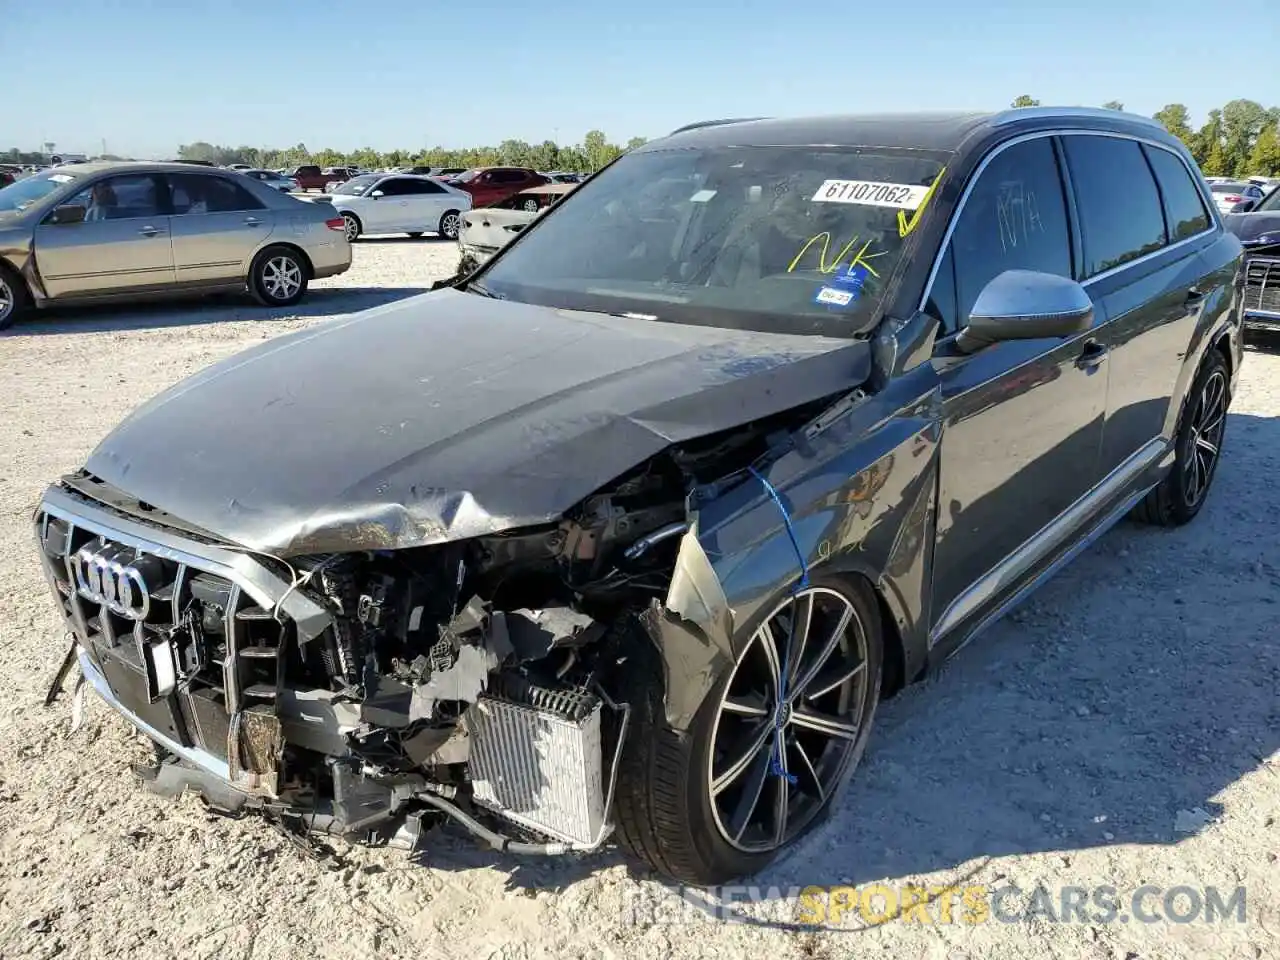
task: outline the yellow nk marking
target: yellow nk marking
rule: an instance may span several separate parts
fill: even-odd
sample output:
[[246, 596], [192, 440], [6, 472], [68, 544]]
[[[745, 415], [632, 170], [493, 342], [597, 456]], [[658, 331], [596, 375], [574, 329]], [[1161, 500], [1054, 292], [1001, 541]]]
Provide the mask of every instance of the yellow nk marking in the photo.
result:
[[946, 171], [944, 166], [935, 178], [919, 205], [908, 221], [905, 211], [898, 211], [897, 218], [900, 238], [905, 238], [915, 229], [935, 192]]
[[[821, 242], [819, 257], [819, 271], [827, 275], [836, 271], [858, 242], [859, 238], [856, 234], [840, 251], [834, 260], [828, 265], [827, 258], [831, 241], [831, 234], [825, 231], [810, 238], [804, 245], [788, 267], [786, 272], [793, 272], [813, 244]], [[879, 279], [879, 274], [871, 265], [869, 261], [884, 256], [886, 252], [866, 253], [872, 241], [868, 240], [862, 246], [850, 259], [847, 272], [851, 272], [857, 266], [863, 266], [871, 275]]]

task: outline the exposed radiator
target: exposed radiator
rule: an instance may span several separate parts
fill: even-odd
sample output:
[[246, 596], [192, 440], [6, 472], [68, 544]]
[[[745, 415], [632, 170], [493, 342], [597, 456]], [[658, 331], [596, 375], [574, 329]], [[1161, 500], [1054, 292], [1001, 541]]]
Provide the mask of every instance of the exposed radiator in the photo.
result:
[[605, 789], [602, 765], [601, 705], [597, 702], [579, 720], [486, 694], [481, 696], [464, 714], [471, 741], [469, 761], [474, 801], [517, 824], [562, 841], [587, 844], [596, 842], [605, 823]]

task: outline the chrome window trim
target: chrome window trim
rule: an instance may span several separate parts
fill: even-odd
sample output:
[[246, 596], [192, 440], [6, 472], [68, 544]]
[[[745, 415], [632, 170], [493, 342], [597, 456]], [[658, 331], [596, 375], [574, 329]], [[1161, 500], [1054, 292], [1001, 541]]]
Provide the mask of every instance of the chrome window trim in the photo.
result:
[[[1191, 177], [1209, 216], [1210, 226], [1205, 230], [1118, 265], [1082, 281], [1082, 286], [1086, 287], [1184, 245], [1193, 243], [1221, 229], [1221, 219], [1214, 202], [1207, 196], [1203, 176], [1198, 176], [1179, 152], [1158, 140], [1115, 131], [1091, 130], [1074, 128], [1035, 131], [1012, 138], [999, 144], [985, 156], [973, 173], [953, 211], [933, 262], [916, 309], [923, 311], [927, 303], [945, 252], [951, 240], [959, 218], [975, 186], [991, 162], [1005, 150], [1018, 144], [1048, 137], [1077, 136], [1096, 136], [1127, 140], [1162, 150], [1176, 157]], [[1152, 178], [1158, 189], [1158, 182], [1153, 171]]]

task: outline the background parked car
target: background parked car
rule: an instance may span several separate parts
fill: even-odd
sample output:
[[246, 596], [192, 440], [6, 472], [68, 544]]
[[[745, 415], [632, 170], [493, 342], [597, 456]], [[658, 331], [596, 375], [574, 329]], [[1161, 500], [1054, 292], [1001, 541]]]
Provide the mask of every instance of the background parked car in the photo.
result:
[[339, 184], [350, 179], [358, 174], [356, 168], [345, 166], [325, 167], [323, 174], [325, 181], [323, 189], [326, 193]]
[[310, 280], [342, 273], [351, 266], [351, 249], [343, 233], [344, 221], [327, 207], [301, 204], [258, 181], [227, 171], [182, 164], [92, 163], [40, 173], [0, 189], [0, 214], [6, 214], [0, 234], [0, 329], [13, 323], [27, 308], [181, 294], [198, 294], [247, 289], [263, 304], [285, 306], [301, 300]]
[[1261, 187], [1247, 181], [1227, 180], [1216, 180], [1209, 184], [1214, 201], [1220, 213], [1225, 214], [1231, 212], [1233, 207], [1248, 200], [1257, 201], [1265, 194]]
[[297, 181], [299, 188], [305, 191], [314, 190], [323, 191], [327, 182], [331, 179], [318, 165], [300, 165], [287, 172], [287, 176]]
[[435, 178], [446, 179], [454, 178], [467, 172], [466, 168], [454, 167], [442, 167], [437, 169], [430, 175]]
[[464, 214], [458, 239], [460, 256], [458, 273], [464, 275], [472, 272], [489, 259], [537, 217], [577, 187], [577, 183], [552, 183], [531, 188], [514, 195], [494, 205]]
[[489, 167], [472, 169], [449, 179], [447, 183], [471, 194], [474, 207], [491, 206], [517, 193], [550, 182], [547, 178], [530, 169], [514, 167]]
[[273, 170], [261, 169], [249, 169], [238, 172], [245, 176], [258, 181], [269, 187], [278, 191], [287, 193], [299, 190], [300, 185], [295, 178], [285, 176]]
[[405, 233], [416, 238], [427, 232], [435, 232], [449, 239], [457, 239], [461, 224], [460, 214], [473, 206], [471, 195], [466, 192], [428, 177], [396, 174], [370, 174], [351, 179], [333, 189], [328, 198], [345, 223], [345, 234], [349, 242], [364, 234], [382, 234]]

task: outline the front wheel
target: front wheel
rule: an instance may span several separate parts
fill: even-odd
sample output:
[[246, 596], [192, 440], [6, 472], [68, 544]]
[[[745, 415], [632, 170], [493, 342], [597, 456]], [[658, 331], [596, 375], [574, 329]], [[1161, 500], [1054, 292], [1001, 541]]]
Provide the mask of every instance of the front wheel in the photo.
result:
[[440, 235], [449, 240], [457, 240], [461, 227], [461, 216], [458, 211], [450, 210], [445, 213], [442, 217], [439, 224], [439, 231]]
[[299, 254], [287, 247], [273, 246], [265, 249], [256, 257], [250, 269], [249, 286], [256, 299], [266, 306], [290, 306], [300, 301], [306, 292], [308, 284], [308, 268]]
[[626, 745], [615, 799], [620, 839], [632, 853], [675, 881], [713, 885], [758, 872], [820, 821], [851, 776], [864, 751], [879, 697], [883, 645], [877, 601], [865, 581], [822, 578], [796, 592], [783, 595], [735, 639], [740, 657], [706, 699], [687, 732], [674, 731], [666, 722], [661, 683], [650, 670], [635, 679], [644, 686], [631, 698], [637, 721]]
[[1202, 508], [1216, 472], [1225, 435], [1226, 418], [1230, 400], [1229, 374], [1226, 360], [1217, 349], [1211, 347], [1187, 395], [1175, 439], [1175, 464], [1169, 474], [1134, 508], [1133, 515], [1140, 522], [1163, 526], [1180, 526], [1192, 520]]

